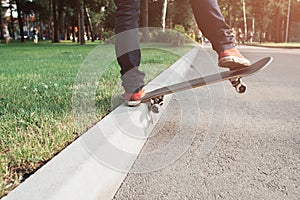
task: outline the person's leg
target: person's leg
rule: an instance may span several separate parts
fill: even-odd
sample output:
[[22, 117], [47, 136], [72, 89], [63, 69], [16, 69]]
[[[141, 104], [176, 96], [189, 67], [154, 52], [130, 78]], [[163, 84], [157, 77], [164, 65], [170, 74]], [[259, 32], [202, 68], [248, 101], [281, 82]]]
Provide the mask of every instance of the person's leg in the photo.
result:
[[115, 42], [117, 59], [119, 64], [121, 68], [121, 73], [122, 85], [124, 88], [126, 93], [134, 93], [139, 91], [143, 87], [144, 83], [144, 78], [145, 74], [138, 69], [140, 63], [140, 59], [141, 55], [139, 47], [139, 39], [138, 24], [140, 11], [140, 7], [139, 0], [114, 0], [117, 7], [115, 21], [115, 26], [116, 40]]
[[192, 9], [199, 28], [203, 34], [212, 44], [214, 50], [218, 53], [219, 57], [219, 65], [223, 67], [227, 67], [233, 69], [238, 68], [244, 66], [250, 65], [250, 61], [244, 58], [235, 47], [234, 33], [231, 29], [227, 23], [226, 25], [224, 18], [218, 5], [217, 0], [191, 0]]
[[216, 0], [191, 0], [192, 9], [199, 28], [204, 35], [212, 43], [214, 51], [218, 52], [235, 47], [234, 46], [234, 36], [229, 26], [225, 23], [224, 18], [221, 12], [218, 4]]

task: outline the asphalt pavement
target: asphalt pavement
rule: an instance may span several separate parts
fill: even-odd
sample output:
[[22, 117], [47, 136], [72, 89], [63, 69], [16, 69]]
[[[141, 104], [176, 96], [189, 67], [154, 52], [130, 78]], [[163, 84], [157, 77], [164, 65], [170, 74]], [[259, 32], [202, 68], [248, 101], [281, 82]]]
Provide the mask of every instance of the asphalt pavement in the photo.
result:
[[[247, 93], [242, 95], [235, 92], [228, 81], [175, 94], [172, 98], [168, 107], [161, 119], [154, 129], [131, 171], [125, 179], [115, 196], [115, 200], [132, 199], [144, 200], [152, 199], [276, 199], [299, 199], [300, 195], [300, 80], [300, 49], [274, 49], [255, 47], [240, 47], [240, 51], [252, 62], [266, 56], [273, 56], [274, 62], [259, 74], [243, 79], [248, 87]], [[189, 67], [189, 78], [211, 74], [221, 69], [216, 67], [217, 56], [208, 46], [199, 51], [199, 55], [191, 61], [192, 65], [182, 67]]]

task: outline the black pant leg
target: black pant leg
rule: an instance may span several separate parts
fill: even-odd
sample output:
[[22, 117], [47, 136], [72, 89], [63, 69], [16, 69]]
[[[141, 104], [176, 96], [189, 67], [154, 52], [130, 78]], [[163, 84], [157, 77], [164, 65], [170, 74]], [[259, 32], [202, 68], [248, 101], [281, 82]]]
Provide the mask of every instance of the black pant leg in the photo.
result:
[[114, 0], [117, 7], [115, 19], [115, 31], [116, 35], [115, 40], [116, 53], [118, 62], [121, 68], [121, 74], [122, 84], [126, 92], [132, 93], [133, 92], [144, 85], [144, 78], [145, 74], [138, 69], [140, 62], [141, 55], [140, 51], [139, 42], [139, 32], [138, 28], [139, 26], [140, 4], [140, 0]]
[[235, 46], [234, 41], [234, 35], [231, 30], [228, 24], [225, 23], [224, 18], [218, 5], [217, 0], [191, 0], [192, 9], [197, 22], [199, 28], [203, 34], [212, 44], [215, 51], [218, 52], [231, 48]]

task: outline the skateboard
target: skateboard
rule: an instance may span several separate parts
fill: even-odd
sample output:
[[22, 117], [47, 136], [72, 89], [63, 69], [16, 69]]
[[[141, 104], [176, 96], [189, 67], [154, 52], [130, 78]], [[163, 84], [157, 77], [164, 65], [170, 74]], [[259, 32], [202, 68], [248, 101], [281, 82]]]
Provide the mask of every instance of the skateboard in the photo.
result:
[[157, 113], [159, 112], [159, 106], [163, 104], [163, 99], [164, 95], [166, 95], [190, 89], [207, 85], [219, 82], [226, 80], [229, 80], [231, 84], [235, 89], [239, 93], [246, 93], [247, 86], [242, 82], [242, 78], [245, 77], [250, 76], [258, 72], [269, 65], [273, 59], [272, 57], [266, 57], [262, 59], [247, 67], [236, 70], [228, 71], [221, 72], [210, 75], [203, 77], [201, 77], [187, 81], [168, 86], [162, 87], [146, 93], [140, 102], [144, 103], [148, 103], [152, 112]]

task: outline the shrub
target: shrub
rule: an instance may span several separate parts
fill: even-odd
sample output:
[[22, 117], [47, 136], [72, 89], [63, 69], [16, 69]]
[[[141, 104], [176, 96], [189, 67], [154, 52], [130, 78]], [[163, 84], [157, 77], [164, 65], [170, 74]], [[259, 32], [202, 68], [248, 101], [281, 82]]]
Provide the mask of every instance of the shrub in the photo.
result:
[[175, 28], [172, 30], [168, 29], [163, 32], [162, 30], [158, 30], [154, 31], [149, 34], [150, 40], [152, 42], [158, 42], [169, 43], [175, 46], [181, 46], [185, 44], [190, 43], [192, 42], [191, 38], [188, 37], [185, 33], [184, 27], [180, 25], [175, 25]]

